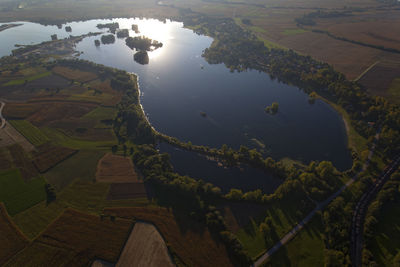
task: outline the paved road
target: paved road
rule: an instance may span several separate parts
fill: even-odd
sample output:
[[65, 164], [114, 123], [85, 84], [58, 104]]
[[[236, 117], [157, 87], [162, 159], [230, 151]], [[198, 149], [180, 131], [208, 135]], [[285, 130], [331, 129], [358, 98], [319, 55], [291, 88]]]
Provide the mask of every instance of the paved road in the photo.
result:
[[[366, 170], [372, 158], [375, 148], [375, 142], [371, 149], [367, 159], [363, 166], [361, 171], [352, 178], [336, 192], [329, 197], [329, 198], [322, 202], [318, 204], [316, 208], [311, 212], [298, 224], [278, 242], [269, 250], [254, 262], [252, 266], [256, 267], [260, 266], [274, 253], [281, 247], [290, 241], [298, 232], [304, 228], [305, 224], [307, 224], [318, 211], [320, 211], [334, 199], [340, 195], [344, 190], [356, 181], [360, 173]], [[379, 139], [379, 130], [375, 137], [375, 141]]]
[[382, 188], [385, 183], [395, 171], [396, 171], [400, 164], [400, 156], [398, 156], [392, 163], [388, 165], [378, 179], [376, 179], [375, 183], [370, 187], [368, 191], [363, 194], [360, 200], [357, 204], [353, 214], [351, 232], [351, 255], [353, 266], [358, 267], [362, 265], [363, 234], [363, 227], [366, 213], [368, 209], [369, 205], [376, 195]]
[[6, 121], [2, 114], [2, 111], [5, 105], [5, 103], [4, 102], [0, 102], [0, 121], [1, 121], [0, 125], [0, 129], [4, 128], [6, 124]]

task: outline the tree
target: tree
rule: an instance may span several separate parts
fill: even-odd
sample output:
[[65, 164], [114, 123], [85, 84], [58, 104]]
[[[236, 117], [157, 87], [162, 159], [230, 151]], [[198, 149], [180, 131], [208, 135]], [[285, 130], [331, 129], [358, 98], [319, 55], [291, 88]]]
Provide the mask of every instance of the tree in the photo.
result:
[[46, 198], [46, 203], [48, 204], [56, 200], [56, 194], [54, 189], [50, 184], [46, 184], [45, 186]]
[[115, 154], [118, 150], [118, 146], [117, 145], [113, 145], [111, 149], [113, 154]]
[[238, 189], [236, 189], [232, 188], [228, 194], [227, 193], [226, 198], [234, 200], [241, 200], [243, 196], [243, 194], [242, 190]]

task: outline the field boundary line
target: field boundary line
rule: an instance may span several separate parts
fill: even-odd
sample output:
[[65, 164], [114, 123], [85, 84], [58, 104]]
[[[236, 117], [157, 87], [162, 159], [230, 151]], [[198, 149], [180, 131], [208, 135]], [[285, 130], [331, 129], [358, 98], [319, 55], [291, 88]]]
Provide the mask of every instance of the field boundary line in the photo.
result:
[[357, 82], [363, 77], [374, 67], [381, 62], [379, 60], [377, 61], [370, 66], [356, 78], [352, 81]]

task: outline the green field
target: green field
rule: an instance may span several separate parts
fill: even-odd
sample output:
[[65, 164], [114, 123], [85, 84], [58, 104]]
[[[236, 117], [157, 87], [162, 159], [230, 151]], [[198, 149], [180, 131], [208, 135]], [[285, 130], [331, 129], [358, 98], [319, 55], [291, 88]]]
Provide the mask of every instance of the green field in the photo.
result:
[[26, 82], [30, 82], [36, 80], [50, 75], [52, 73], [50, 72], [45, 72], [33, 76], [27, 77], [26, 77], [23, 79], [19, 79], [10, 81], [5, 84], [2, 85], [4, 86], [11, 86], [22, 85]]
[[298, 233], [295, 238], [290, 241], [269, 259], [266, 266], [296, 266], [300, 267], [319, 266], [324, 266], [324, 251], [325, 245], [323, 241], [323, 226], [320, 215], [316, 215], [306, 227]]
[[73, 180], [78, 179], [84, 181], [94, 181], [95, 177], [98, 160], [104, 155], [104, 151], [92, 150], [81, 150], [76, 154], [57, 165], [46, 173], [45, 176], [49, 183], [51, 184], [59, 191], [71, 183]]
[[378, 233], [375, 237], [371, 242], [370, 248], [375, 260], [379, 266], [392, 266], [393, 259], [400, 250], [400, 207], [399, 203], [390, 203], [381, 211], [381, 215], [378, 219], [378, 223], [376, 227], [376, 233]]
[[49, 140], [46, 135], [43, 134], [40, 129], [39, 129], [26, 120], [12, 120], [8, 122], [10, 122], [12, 126], [26, 138], [27, 138], [29, 142], [33, 144], [35, 146], [39, 146], [43, 144], [48, 142]]
[[117, 142], [113, 141], [95, 141], [83, 140], [78, 138], [74, 138], [69, 136], [61, 130], [52, 128], [45, 127], [41, 129], [51, 140], [61, 146], [70, 148], [75, 149], [100, 150], [104, 150], [111, 151], [111, 147]]
[[95, 121], [96, 121], [96, 126], [94, 127], [105, 127], [105, 124], [101, 122], [103, 121], [101, 120], [113, 120], [116, 118], [117, 112], [115, 108], [105, 107], [98, 107], [86, 114], [80, 119], [84, 121], [86, 120]]
[[67, 187], [61, 192], [57, 194], [57, 200], [47, 205], [45, 202], [43, 202], [14, 216], [13, 219], [16, 224], [26, 236], [32, 240], [40, 234], [53, 221], [69, 206], [84, 212], [95, 213], [100, 214], [105, 205], [109, 187], [109, 185], [104, 183], [99, 183], [85, 182], [77, 180]]
[[20, 170], [9, 170], [11, 171], [0, 172], [0, 202], [4, 202], [8, 212], [11, 216], [16, 214], [28, 208], [29, 208], [42, 201], [46, 198], [45, 187], [46, 182], [42, 177], [34, 178], [28, 182], [24, 182], [19, 171]]

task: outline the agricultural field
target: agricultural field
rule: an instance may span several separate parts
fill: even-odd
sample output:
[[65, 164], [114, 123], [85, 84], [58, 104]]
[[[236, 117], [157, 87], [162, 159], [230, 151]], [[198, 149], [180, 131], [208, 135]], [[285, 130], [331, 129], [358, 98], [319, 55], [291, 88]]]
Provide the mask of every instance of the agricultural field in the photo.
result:
[[21, 146], [25, 152], [30, 152], [34, 150], [34, 146], [23, 136], [13, 127], [7, 122], [4, 128], [0, 130], [0, 147], [2, 148], [17, 144]]
[[174, 214], [170, 211], [164, 208], [154, 207], [129, 207], [125, 208], [108, 208], [104, 209], [104, 214], [114, 215], [118, 217], [141, 220], [153, 223], [171, 248], [186, 265], [193, 266], [232, 266], [224, 246], [213, 238], [209, 231], [200, 224], [193, 220], [182, 214]]
[[107, 153], [104, 157], [99, 160], [97, 168], [96, 177], [96, 182], [115, 183], [139, 183], [138, 175], [135, 170], [132, 161], [129, 157], [125, 157], [111, 154], [112, 153]]
[[65, 160], [74, 154], [78, 152], [77, 150], [72, 150], [74, 149], [60, 147], [50, 146], [45, 145], [38, 148], [38, 152], [34, 153], [33, 159], [33, 163], [40, 173], [43, 173], [47, 171], [58, 164], [59, 163]]
[[[132, 228], [133, 223], [132, 220], [122, 219], [118, 218], [114, 219], [107, 217], [103, 218], [97, 215], [91, 215], [79, 212], [71, 209], [68, 209], [58, 218], [28, 247], [21, 252], [9, 262], [8, 266], [23, 266], [36, 263], [45, 266], [51, 266], [58, 265], [62, 263], [69, 265], [79, 266], [88, 265], [97, 258], [112, 262], [116, 262], [127, 239]], [[37, 254], [39, 248], [44, 246], [47, 247]]]
[[82, 181], [95, 181], [96, 177], [96, 172], [98, 160], [104, 155], [104, 151], [92, 150], [80, 150], [79, 152], [68, 158], [44, 174], [45, 178], [58, 190], [60, 190], [64, 188], [72, 182], [73, 180], [78, 179]]
[[169, 254], [168, 249], [162, 237], [157, 230], [152, 224], [140, 222], [136, 222], [132, 232], [129, 237], [126, 244], [116, 265], [117, 267], [130, 266], [161, 266], [170, 267], [175, 266]]
[[360, 77], [359, 81], [371, 94], [383, 97], [389, 101], [395, 103], [400, 103], [400, 88], [399, 84], [400, 74], [400, 62], [387, 62], [378, 62], [369, 69], [365, 74]]
[[8, 122], [19, 132], [31, 143], [35, 146], [39, 146], [44, 144], [48, 142], [49, 140], [40, 130], [29, 122], [25, 120], [13, 120]]
[[29, 208], [42, 201], [46, 198], [45, 187], [45, 180], [41, 177], [35, 178], [28, 181], [24, 181], [21, 176], [20, 170], [10, 170], [8, 171], [2, 171], [0, 174], [0, 202], [4, 203], [6, 207], [8, 212], [11, 216]]
[[16, 144], [15, 145], [9, 146], [8, 149], [10, 154], [13, 159], [13, 161], [14, 165], [18, 168], [24, 180], [27, 181], [38, 176], [39, 175], [37, 170], [31, 160], [30, 155], [26, 153], [20, 145]]
[[95, 73], [82, 71], [80, 70], [72, 69], [67, 67], [57, 66], [52, 69], [52, 72], [65, 78], [69, 80], [76, 81], [76, 82], [85, 83], [97, 79], [98, 77]]
[[0, 202], [0, 265], [2, 265], [8, 261], [14, 255], [28, 245], [28, 241], [21, 233], [17, 228], [8, 215], [5, 206]]

